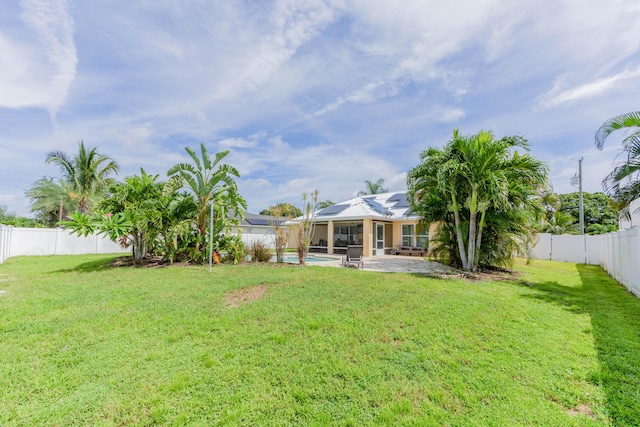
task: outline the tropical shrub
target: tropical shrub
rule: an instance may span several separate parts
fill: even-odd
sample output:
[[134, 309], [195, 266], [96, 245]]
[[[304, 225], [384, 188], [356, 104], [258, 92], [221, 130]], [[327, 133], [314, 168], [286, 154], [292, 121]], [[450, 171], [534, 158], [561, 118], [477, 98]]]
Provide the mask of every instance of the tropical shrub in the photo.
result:
[[427, 223], [440, 222], [450, 225], [441, 227], [441, 231], [450, 235], [436, 240], [449, 243], [440, 247], [439, 254], [455, 240], [457, 254], [449, 253], [447, 257], [453, 262], [458, 261], [463, 269], [474, 271], [480, 266], [502, 265], [511, 261], [516, 249], [523, 252], [539, 225], [543, 211], [542, 206], [537, 199], [538, 192], [547, 185], [547, 168], [545, 164], [527, 154], [520, 154], [517, 150], [528, 150], [527, 141], [518, 136], [509, 136], [496, 140], [490, 131], [481, 131], [476, 134], [464, 136], [454, 129], [453, 137], [443, 149], [432, 147], [421, 153], [421, 162], [409, 172], [407, 180], [409, 199], [413, 210]]
[[181, 178], [184, 186], [193, 193], [196, 201], [197, 209], [195, 223], [198, 233], [198, 249], [197, 254], [203, 262], [203, 255], [207, 253], [207, 227], [211, 205], [213, 202], [218, 233], [215, 229], [213, 235], [217, 237], [222, 229], [229, 229], [232, 225], [237, 224], [237, 220], [242, 217], [246, 208], [246, 202], [238, 192], [234, 177], [239, 177], [238, 171], [232, 166], [219, 163], [229, 154], [229, 150], [225, 150], [216, 154], [212, 160], [205, 145], [200, 145], [201, 158], [189, 147], [184, 147], [194, 164], [180, 163], [175, 165], [167, 171], [169, 176]]
[[272, 257], [272, 253], [263, 241], [255, 241], [250, 244], [248, 251], [251, 257], [252, 262], [269, 262]]

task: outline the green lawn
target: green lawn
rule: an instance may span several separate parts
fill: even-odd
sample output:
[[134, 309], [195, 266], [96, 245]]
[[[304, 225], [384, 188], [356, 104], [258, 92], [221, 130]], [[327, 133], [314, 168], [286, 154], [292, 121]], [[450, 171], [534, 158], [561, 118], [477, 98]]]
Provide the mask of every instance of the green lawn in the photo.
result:
[[[0, 319], [0, 425], [98, 425], [274, 425], [347, 425], [484, 426], [541, 425], [547, 426], [638, 425], [640, 418], [640, 299], [631, 296], [598, 267], [538, 261], [517, 267], [523, 274], [511, 281], [470, 281], [319, 267], [222, 266], [209, 273], [207, 267], [109, 268], [110, 256], [11, 258], [0, 269]], [[230, 308], [225, 300], [231, 292], [240, 289], [267, 291], [253, 301]]]

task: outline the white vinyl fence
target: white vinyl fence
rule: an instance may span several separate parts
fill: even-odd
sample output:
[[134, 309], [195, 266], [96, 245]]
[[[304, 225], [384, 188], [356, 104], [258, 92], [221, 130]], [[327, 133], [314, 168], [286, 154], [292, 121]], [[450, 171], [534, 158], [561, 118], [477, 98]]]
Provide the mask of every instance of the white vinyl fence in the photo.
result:
[[0, 264], [4, 262], [7, 258], [16, 256], [47, 255], [97, 254], [108, 253], [129, 253], [131, 249], [124, 249], [118, 244], [103, 236], [95, 235], [84, 237], [80, 237], [70, 234], [68, 230], [58, 229], [20, 228], [0, 225]]
[[601, 260], [600, 265], [615, 279], [624, 286], [631, 292], [640, 298], [640, 228], [635, 227], [626, 230], [610, 233], [600, 236], [601, 240]]
[[544, 259], [565, 262], [571, 262], [596, 265], [600, 264], [600, 236], [582, 235], [554, 235], [546, 233], [542, 233], [538, 235], [538, 240], [531, 253], [532, 257], [538, 259]]
[[638, 297], [640, 297], [640, 226], [625, 230], [596, 236], [585, 235], [581, 236], [571, 235], [562, 235], [540, 234], [537, 242], [531, 253], [532, 258], [589, 264], [602, 266], [606, 272]]
[[4, 263], [4, 262], [9, 256], [10, 243], [11, 239], [11, 235], [13, 227], [0, 224], [0, 264]]
[[246, 248], [250, 247], [255, 242], [259, 242], [263, 244], [268, 248], [273, 249], [275, 248], [275, 232], [273, 227], [263, 226], [244, 226], [242, 227], [233, 227], [231, 232], [235, 233], [240, 232], [240, 236]]

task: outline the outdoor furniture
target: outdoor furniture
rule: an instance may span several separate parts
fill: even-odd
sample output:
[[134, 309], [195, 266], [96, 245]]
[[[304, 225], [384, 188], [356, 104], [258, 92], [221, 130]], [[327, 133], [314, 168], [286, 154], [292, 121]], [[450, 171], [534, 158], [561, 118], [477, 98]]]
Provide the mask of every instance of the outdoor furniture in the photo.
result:
[[362, 269], [364, 268], [363, 254], [363, 246], [359, 245], [349, 245], [347, 247], [346, 256], [343, 260], [343, 265], [346, 267], [354, 266], [358, 267]]
[[393, 255], [406, 255], [411, 256], [415, 255], [420, 256], [424, 256], [428, 253], [427, 249], [421, 247], [405, 246], [401, 245], [392, 250], [391, 253]]

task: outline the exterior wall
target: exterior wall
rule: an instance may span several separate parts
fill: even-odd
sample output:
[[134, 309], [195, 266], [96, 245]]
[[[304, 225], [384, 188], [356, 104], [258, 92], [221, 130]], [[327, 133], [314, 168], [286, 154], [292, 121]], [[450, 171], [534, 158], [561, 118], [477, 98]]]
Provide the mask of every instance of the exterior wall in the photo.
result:
[[373, 220], [369, 218], [363, 220], [363, 256], [370, 257], [374, 255], [373, 250], [374, 237], [373, 232], [374, 234]]
[[392, 243], [392, 247], [400, 246], [402, 243], [402, 225], [407, 224], [409, 224], [409, 222], [394, 222], [392, 226], [392, 236], [393, 238]]
[[393, 229], [393, 223], [388, 223], [386, 224], [385, 225], [385, 249], [388, 249], [388, 253], [393, 247], [394, 234]]
[[316, 224], [312, 242], [317, 245], [319, 245], [319, 241], [322, 240], [326, 243], [328, 242], [328, 224]]
[[0, 226], [0, 263], [12, 256], [66, 255], [112, 253], [130, 253], [130, 248], [122, 248], [118, 243], [110, 241], [106, 236], [96, 235], [81, 237], [70, 234], [69, 231], [57, 228], [53, 229], [19, 228], [15, 227]]

